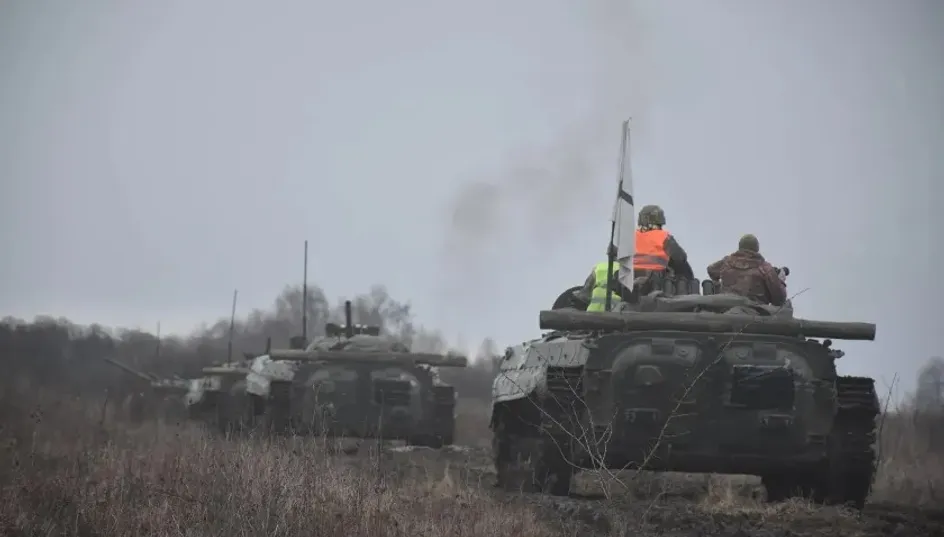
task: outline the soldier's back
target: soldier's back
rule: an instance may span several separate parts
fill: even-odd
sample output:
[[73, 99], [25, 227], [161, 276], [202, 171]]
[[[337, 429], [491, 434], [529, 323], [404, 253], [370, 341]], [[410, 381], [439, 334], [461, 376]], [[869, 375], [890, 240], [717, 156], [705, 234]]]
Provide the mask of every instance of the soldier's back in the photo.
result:
[[765, 261], [760, 255], [739, 251], [725, 257], [721, 270], [722, 292], [734, 293], [762, 303], [770, 302], [763, 272], [761, 267]]

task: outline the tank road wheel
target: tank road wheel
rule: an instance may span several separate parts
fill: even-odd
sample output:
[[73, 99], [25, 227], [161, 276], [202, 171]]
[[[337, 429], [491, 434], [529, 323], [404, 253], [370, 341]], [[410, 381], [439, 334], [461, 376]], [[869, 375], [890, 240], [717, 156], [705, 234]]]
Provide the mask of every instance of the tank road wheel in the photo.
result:
[[499, 487], [510, 492], [546, 492], [556, 496], [568, 496], [574, 471], [562, 452], [569, 450], [569, 442], [549, 435], [539, 435], [534, 431], [535, 435], [525, 435], [511, 431], [506, 422], [500, 418], [493, 434], [492, 446], [493, 458]]

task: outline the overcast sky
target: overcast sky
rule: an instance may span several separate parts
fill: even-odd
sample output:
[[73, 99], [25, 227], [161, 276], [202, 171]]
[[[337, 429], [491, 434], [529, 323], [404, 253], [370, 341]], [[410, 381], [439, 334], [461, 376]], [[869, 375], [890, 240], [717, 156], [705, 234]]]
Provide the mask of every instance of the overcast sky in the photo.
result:
[[311, 241], [310, 278], [332, 296], [353, 295], [378, 282], [413, 305], [420, 321], [474, 346], [486, 334], [507, 345], [538, 335], [537, 314], [604, 258], [617, 169], [620, 121], [633, 116], [632, 163], [638, 203], [659, 203], [701, 278], [708, 263], [735, 249], [740, 234], [754, 232], [770, 262], [789, 265], [798, 315], [810, 318], [877, 322], [875, 343], [845, 343], [841, 371], [889, 380], [898, 371], [909, 386], [920, 363], [939, 350], [942, 251], [940, 207], [944, 190], [944, 3], [937, 1], [627, 1], [592, 0], [378, 1], [61, 1], [7, 0], [0, 4], [0, 161], [3, 264], [0, 268], [2, 314], [62, 314], [79, 321], [189, 331], [196, 323], [226, 316], [233, 288], [240, 288], [240, 311], [269, 305], [283, 285], [300, 281], [303, 239]]

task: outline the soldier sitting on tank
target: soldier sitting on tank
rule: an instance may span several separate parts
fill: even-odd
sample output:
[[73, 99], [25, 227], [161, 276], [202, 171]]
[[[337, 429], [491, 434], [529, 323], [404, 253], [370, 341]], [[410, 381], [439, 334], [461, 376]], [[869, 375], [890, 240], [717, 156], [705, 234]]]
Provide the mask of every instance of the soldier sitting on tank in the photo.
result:
[[642, 295], [663, 288], [659, 283], [667, 277], [674, 278], [694, 279], [694, 273], [688, 261], [686, 252], [669, 232], [663, 229], [666, 223], [664, 211], [657, 205], [646, 205], [640, 211], [637, 218], [638, 224], [635, 240], [635, 254], [633, 258], [634, 275], [638, 278], [646, 278], [646, 283], [638, 290]]
[[766, 305], [783, 306], [787, 300], [786, 288], [777, 271], [759, 252], [759, 242], [755, 235], [748, 234], [741, 237], [738, 244], [738, 250], [713, 263], [706, 268], [711, 281], [720, 282], [721, 292], [740, 295]]
[[625, 292], [618, 279], [619, 264], [614, 262], [612, 279], [608, 278], [609, 260], [604, 260], [596, 265], [587, 278], [583, 287], [572, 294], [581, 302], [587, 304], [586, 312], [605, 312], [607, 282], [611, 281], [612, 294], [611, 299], [611, 308], [622, 300], [622, 296]]
[[[668, 270], [673, 276], [694, 280], [694, 273], [687, 259], [687, 253], [670, 233], [662, 228], [666, 223], [664, 211], [658, 205], [646, 205], [640, 211], [637, 219], [638, 227], [636, 234], [636, 251], [633, 257], [634, 285], [636, 293], [645, 294], [662, 288], [661, 282], [666, 276]], [[603, 261], [594, 267], [581, 289], [574, 292], [575, 298], [589, 304], [586, 311], [605, 311], [606, 278], [609, 261]], [[612, 307], [624, 297], [630, 298], [630, 291], [620, 284], [615, 273], [619, 264], [614, 264]]]

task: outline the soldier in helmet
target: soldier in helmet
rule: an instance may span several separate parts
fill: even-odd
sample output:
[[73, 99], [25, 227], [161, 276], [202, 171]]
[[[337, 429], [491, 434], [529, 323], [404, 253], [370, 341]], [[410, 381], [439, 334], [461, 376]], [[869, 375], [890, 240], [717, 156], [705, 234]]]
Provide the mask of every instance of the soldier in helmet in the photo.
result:
[[[633, 258], [634, 278], [642, 293], [649, 292], [649, 276], [654, 273], [664, 273], [669, 267], [679, 276], [694, 280], [693, 271], [687, 259], [687, 254], [670, 233], [662, 228], [666, 222], [663, 210], [658, 205], [647, 205], [640, 210], [638, 218], [638, 228], [636, 232], [636, 251]], [[609, 261], [603, 261], [594, 267], [581, 289], [575, 291], [574, 295], [583, 302], [588, 303], [587, 311], [604, 311]], [[613, 303], [620, 301], [623, 296], [628, 296], [630, 291], [619, 283], [614, 274], [613, 280]], [[618, 270], [619, 265], [614, 263], [614, 273]]]
[[712, 280], [721, 282], [721, 291], [736, 294], [750, 298], [764, 304], [771, 304], [775, 306], [783, 306], [787, 299], [786, 287], [780, 276], [779, 271], [766, 261], [759, 251], [759, 242], [755, 235], [745, 234], [739, 241], [737, 251], [707, 266], [707, 273]]
[[667, 224], [664, 212], [658, 205], [646, 205], [638, 213], [638, 227], [635, 240], [635, 254], [633, 258], [634, 274], [639, 277], [646, 277], [653, 273], [664, 272], [671, 268], [675, 275], [683, 278], [694, 279], [694, 273], [687, 259], [687, 253], [670, 233], [662, 228]]

